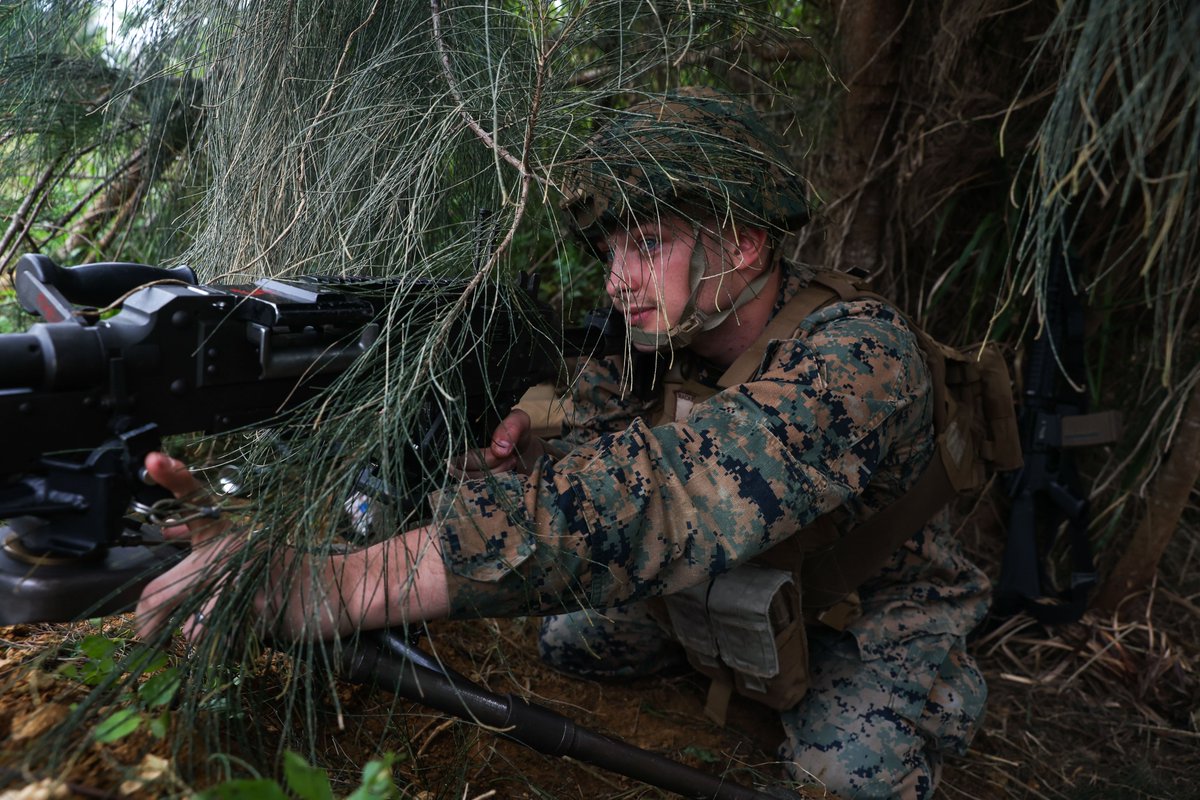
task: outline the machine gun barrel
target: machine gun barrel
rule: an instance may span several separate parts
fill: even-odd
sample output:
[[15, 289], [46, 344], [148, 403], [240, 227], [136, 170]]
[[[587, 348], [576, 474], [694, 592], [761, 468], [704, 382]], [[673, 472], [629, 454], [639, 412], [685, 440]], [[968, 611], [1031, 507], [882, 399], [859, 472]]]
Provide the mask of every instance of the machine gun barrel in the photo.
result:
[[[17, 265], [16, 282], [21, 305], [46, 319], [23, 333], [0, 335], [0, 416], [12, 426], [0, 454], [0, 520], [34, 515], [45, 522], [39, 535], [33, 526], [20, 526], [22, 542], [39, 550], [71, 557], [94, 555], [121, 542], [126, 525], [122, 518], [134, 497], [147, 508], [158, 498], [158, 487], [146, 487], [136, 474], [146, 453], [161, 446], [162, 436], [277, 426], [288, 412], [317, 397], [365, 357], [364, 374], [384, 362], [386, 350], [374, 346], [379, 339], [400, 336], [383, 328], [390, 314], [437, 323], [460, 299], [467, 282], [431, 279], [408, 282], [310, 277], [262, 280], [252, 285], [198, 285], [191, 270], [118, 263], [64, 269], [43, 256], [24, 256]], [[500, 306], [475, 308], [458, 320], [465, 350], [454, 362], [463, 391], [457, 406], [479, 442], [531, 385], [558, 376], [561, 356], [616, 351], [622, 344], [623, 325], [561, 330], [561, 348], [546, 315]], [[410, 496], [417, 497], [419, 477], [436, 466], [437, 449], [417, 446], [400, 453]], [[433, 436], [446, 429], [445, 406], [432, 396], [425, 401], [424, 423]], [[79, 304], [120, 306], [116, 314], [101, 315]], [[533, 307], [532, 286], [515, 300]]]
[[460, 719], [481, 724], [502, 732], [503, 736], [549, 756], [573, 758], [687, 797], [714, 800], [799, 800], [798, 794], [779, 788], [763, 792], [723, 779], [587, 728], [550, 709], [511, 695], [502, 695], [488, 691], [436, 662], [394, 633], [385, 632], [362, 635], [355, 648], [346, 651], [341, 662], [344, 675], [355, 682], [379, 685], [404, 697]]

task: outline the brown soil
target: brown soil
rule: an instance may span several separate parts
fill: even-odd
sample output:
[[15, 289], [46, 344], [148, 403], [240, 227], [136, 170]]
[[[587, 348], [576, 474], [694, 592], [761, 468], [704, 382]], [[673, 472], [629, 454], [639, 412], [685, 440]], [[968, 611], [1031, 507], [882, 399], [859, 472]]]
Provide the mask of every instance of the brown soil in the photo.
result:
[[[710, 772], [721, 772], [746, 784], [752, 775], [777, 776], [770, 753], [779, 731], [772, 714], [751, 704], [736, 704], [724, 729], [714, 726], [703, 716], [703, 687], [698, 679], [688, 675], [618, 684], [574, 680], [544, 667], [532, 654], [536, 625], [531, 620], [499, 623], [448, 624], [436, 631], [437, 655], [454, 669], [500, 693], [514, 693], [550, 707], [584, 725]], [[352, 787], [362, 765], [386, 750], [402, 754], [395, 775], [416, 797], [526, 797], [581, 798], [661, 796], [656, 790], [577, 762], [542, 756], [472, 724], [451, 719], [378, 690], [348, 684], [339, 689], [341, 729], [335, 712], [324, 721], [328, 748], [322, 757], [331, 777]], [[69, 715], [69, 705], [83, 698], [86, 689], [53, 673], [51, 664], [33, 665], [34, 659], [69, 636], [97, 632], [90, 625], [73, 626], [16, 626], [0, 630], [6, 648], [0, 658], [0, 732], [5, 738], [3, 761], [10, 790], [44, 776], [22, 759], [32, 744]], [[178, 776], [194, 774], [202, 759], [194, 752], [189, 759], [171, 751], [171, 735], [160, 741], [141, 731], [110, 745], [86, 744], [65, 775], [75, 796], [162, 796], [192, 789]], [[270, 734], [285, 724], [268, 710], [255, 723]], [[286, 678], [284, 665], [263, 675], [264, 684], [278, 687]], [[112, 622], [107, 635], [124, 635], [118, 621]], [[74, 742], [87, 743], [87, 732], [81, 730]], [[18, 777], [18, 769], [33, 768]]]
[[[1082, 622], [1048, 631], [1026, 617], [1016, 617], [971, 642], [989, 683], [989, 711], [967, 756], [947, 760], [938, 796], [951, 799], [1112, 800], [1200, 800], [1200, 583], [1191, 574], [1191, 547], [1179, 558], [1166, 561], [1154, 586], [1124, 603], [1120, 619], [1087, 616]], [[240, 752], [230, 739], [201, 746], [179, 711], [161, 740], [142, 730], [110, 745], [95, 744], [84, 726], [70, 736], [77, 749], [69, 766], [49, 772], [35, 745], [85, 696], [87, 688], [60, 675], [52, 656], [61, 641], [94, 633], [127, 638], [128, 620], [113, 617], [99, 630], [92, 624], [0, 627], [0, 798], [40, 778], [66, 779], [74, 797], [163, 797], [184, 795], [214, 779], [226, 753], [269, 773], [279, 765], [274, 750], [289, 726], [281, 699], [299, 681], [286, 657], [264, 654], [252, 688], [261, 698], [255, 718], [226, 721], [227, 728], [249, 727], [261, 733], [273, 752]], [[715, 727], [703, 714], [706, 684], [692, 673], [620, 684], [575, 680], [546, 668], [535, 655], [535, 619], [442, 624], [422, 646], [460, 673], [498, 693], [512, 693], [549, 707], [585, 726], [744, 784], [781, 776], [773, 751], [782, 733], [771, 712], [748, 702], [733, 702], [727, 726]], [[469, 723], [460, 722], [370, 687], [343, 685], [318, 714], [316, 752], [341, 795], [357, 785], [363, 764], [387, 751], [398, 756], [392, 773], [408, 795], [427, 800], [486, 800], [490, 798], [617, 798], [666, 797], [663, 792], [580, 763], [540, 755]], [[962, 536], [978, 563], [995, 565], [1004, 538], [983, 521], [994, 514], [980, 507]]]
[[[1157, 596], [1154, 617], [1119, 625], [1095, 619], [1061, 629], [1052, 638], [1027, 619], [1014, 620], [975, 643], [992, 688], [985, 728], [966, 757], [948, 762], [940, 795], [949, 798], [1194, 798], [1200, 773], [1200, 700], [1194, 668], [1197, 638], [1176, 639], [1171, 626], [1191, 632], [1200, 617], [1186, 599]], [[456, 669], [496, 691], [521, 694], [591, 727], [711, 772], [723, 772], [741, 782], [779, 774], [771, 756], [780, 731], [771, 714], [749, 703], [734, 703], [727, 727], [716, 728], [703, 715], [704, 685], [691, 675], [645, 680], [622, 685], [574, 680], [544, 668], [533, 654], [533, 621], [443, 625], [436, 633], [438, 655]], [[614, 798], [663, 796], [637, 783], [575, 762], [541, 756], [468, 723], [455, 721], [366, 687], [345, 686], [338, 690], [343, 709], [326, 713], [323, 761], [331, 777], [352, 787], [362, 765], [386, 750], [402, 754], [394, 774], [410, 795], [422, 798]], [[44, 775], [23, 759], [35, 741], [64, 719], [85, 689], [32, 662], [67, 636], [96, 631], [91, 626], [18, 626], [0, 630], [6, 648], [0, 652], [0, 726], [10, 792]], [[207, 760], [198, 753], [171, 752], [178, 729], [161, 741], [142, 731], [110, 745], [85, 744], [63, 775], [71, 786], [65, 797], [157, 797], [185, 794], [194, 787], [179, 776], [194, 776]], [[277, 657], [261, 678], [268, 689], [288, 679], [287, 667]], [[284, 725], [268, 706], [256, 724], [270, 736]], [[105, 635], [121, 635], [121, 620], [113, 620]], [[87, 743], [87, 732], [80, 731], [74, 741]]]

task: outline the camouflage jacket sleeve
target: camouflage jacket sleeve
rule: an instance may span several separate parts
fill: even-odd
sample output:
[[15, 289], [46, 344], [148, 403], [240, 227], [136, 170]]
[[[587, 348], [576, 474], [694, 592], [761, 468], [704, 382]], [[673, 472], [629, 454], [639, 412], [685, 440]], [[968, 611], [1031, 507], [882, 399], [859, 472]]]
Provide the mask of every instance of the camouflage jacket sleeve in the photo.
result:
[[456, 493], [447, 493], [436, 510], [453, 614], [460, 617], [555, 613], [587, 606], [601, 608], [678, 591], [730, 569], [792, 535], [819, 516], [839, 507], [856, 516], [859, 508], [880, 508], [914, 481], [933, 449], [928, 375], [915, 337], [894, 309], [872, 300], [831, 305], [808, 319], [795, 339], [772, 342], [752, 380], [697, 403], [687, 421], [652, 427], [631, 411], [629, 424], [578, 446], [556, 463], [544, 458], [527, 477], [508, 473], [465, 484]]

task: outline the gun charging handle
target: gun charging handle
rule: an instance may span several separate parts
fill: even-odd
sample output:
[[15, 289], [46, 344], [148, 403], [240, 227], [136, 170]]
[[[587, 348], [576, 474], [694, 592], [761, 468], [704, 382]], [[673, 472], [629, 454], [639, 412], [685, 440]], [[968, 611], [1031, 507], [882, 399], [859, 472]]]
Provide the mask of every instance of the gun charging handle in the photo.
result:
[[174, 280], [193, 285], [198, 284], [198, 278], [190, 267], [183, 266], [166, 269], [144, 264], [120, 262], [102, 262], [71, 268], [63, 268], [44, 255], [28, 254], [20, 258], [16, 267], [15, 286], [19, 303], [26, 312], [38, 315], [51, 322], [70, 319], [76, 316], [73, 306], [79, 306], [103, 308], [112, 305], [128, 293], [148, 283], [165, 280]]

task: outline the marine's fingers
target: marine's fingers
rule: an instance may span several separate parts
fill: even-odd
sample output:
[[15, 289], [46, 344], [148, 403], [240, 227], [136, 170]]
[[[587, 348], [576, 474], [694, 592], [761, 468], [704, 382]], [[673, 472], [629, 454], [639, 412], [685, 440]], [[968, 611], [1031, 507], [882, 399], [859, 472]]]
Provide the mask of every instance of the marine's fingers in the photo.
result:
[[200, 483], [191, 473], [186, 464], [160, 452], [152, 452], [146, 456], [144, 464], [147, 474], [158, 485], [168, 490], [178, 498], [184, 498], [198, 493], [202, 488]]
[[500, 422], [493, 434], [490, 450], [495, 455], [499, 457], [506, 457], [526, 443], [529, 437], [532, 425], [529, 415], [521, 409], [515, 409]]
[[461, 479], [477, 479], [492, 473], [507, 471], [515, 468], [517, 460], [515, 455], [499, 456], [491, 450], [485, 451], [471, 451], [449, 462], [448, 469], [452, 476]]
[[214, 612], [218, 598], [214, 597], [204, 604], [202, 608], [181, 623], [181, 631], [186, 641], [194, 643], [206, 632], [210, 619]]
[[135, 624], [138, 635], [144, 640], [148, 640], [155, 636], [164, 627], [186, 594], [178, 590], [178, 584], [181, 579], [179, 571], [186, 573], [190, 571], [185, 558], [183, 562], [157, 577], [145, 586], [136, 606]]
[[219, 593], [212, 582], [214, 571], [221, 569], [236, 548], [231, 540], [225, 539], [194, 547], [186, 557], [170, 569], [150, 581], [143, 589], [136, 607], [136, 628], [141, 638], [149, 638], [161, 632], [182, 604], [195, 597], [197, 591], [204, 589], [212, 593], [203, 606], [201, 619], [197, 620], [195, 615], [181, 623], [185, 634], [189, 639], [194, 639], [197, 633], [197, 624], [203, 622], [203, 616], [211, 613], [219, 599]]
[[[187, 501], [196, 506], [216, 506], [210, 499], [205, 499], [205, 489], [184, 463], [161, 452], [152, 452], [146, 456], [144, 463], [147, 475], [156, 484], [170, 492], [178, 499]], [[164, 538], [190, 538], [196, 544], [226, 531], [229, 525], [220, 519], [214, 515], [191, 515], [186, 525], [173, 525], [162, 527]]]

